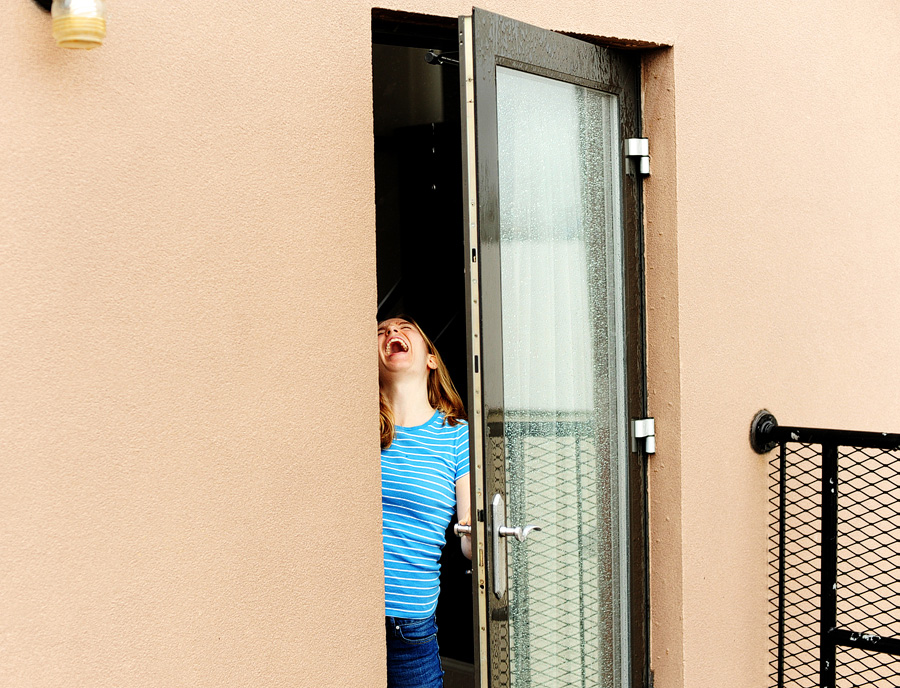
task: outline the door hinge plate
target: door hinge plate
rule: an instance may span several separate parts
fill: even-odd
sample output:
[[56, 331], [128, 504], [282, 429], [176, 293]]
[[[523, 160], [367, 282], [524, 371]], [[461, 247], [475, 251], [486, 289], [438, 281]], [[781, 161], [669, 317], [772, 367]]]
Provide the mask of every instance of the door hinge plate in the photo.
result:
[[654, 454], [656, 441], [655, 434], [655, 422], [654, 418], [645, 418], [632, 420], [632, 439], [631, 446], [632, 452], [637, 452], [639, 447], [639, 442], [643, 441], [642, 446], [646, 454]]
[[649, 143], [649, 138], [629, 138], [625, 140], [625, 158], [630, 161], [631, 165], [629, 172], [632, 173], [636, 172], [642, 176], [650, 176], [650, 170]]

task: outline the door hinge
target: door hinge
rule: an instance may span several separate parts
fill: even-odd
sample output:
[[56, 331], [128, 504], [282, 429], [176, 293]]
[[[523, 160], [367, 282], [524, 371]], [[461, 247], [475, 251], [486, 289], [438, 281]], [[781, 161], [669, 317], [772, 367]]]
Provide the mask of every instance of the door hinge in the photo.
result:
[[649, 143], [649, 138], [629, 138], [625, 140], [625, 157], [631, 162], [629, 173], [637, 173], [643, 176], [650, 176], [650, 170]]
[[643, 440], [643, 448], [646, 454], [654, 454], [656, 442], [655, 433], [655, 422], [653, 418], [647, 418], [632, 420], [632, 439], [631, 446], [632, 452], [638, 452], [639, 440]]

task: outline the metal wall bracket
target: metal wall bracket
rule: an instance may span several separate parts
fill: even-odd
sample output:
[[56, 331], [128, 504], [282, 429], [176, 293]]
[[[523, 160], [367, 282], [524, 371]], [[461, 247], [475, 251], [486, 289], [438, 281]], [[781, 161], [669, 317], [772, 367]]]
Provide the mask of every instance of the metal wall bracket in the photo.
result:
[[751, 424], [750, 433], [750, 443], [755, 452], [759, 454], [764, 454], [770, 451], [776, 447], [778, 443], [772, 436], [773, 432], [778, 426], [776, 418], [767, 409], [761, 409], [755, 416]]
[[632, 421], [632, 435], [631, 448], [632, 452], [638, 452], [639, 441], [643, 439], [643, 447], [646, 454], [655, 454], [655, 420], [651, 418], [637, 419]]
[[650, 173], [649, 138], [630, 138], [625, 140], [625, 153], [626, 159], [630, 161], [631, 165], [630, 172], [649, 177]]

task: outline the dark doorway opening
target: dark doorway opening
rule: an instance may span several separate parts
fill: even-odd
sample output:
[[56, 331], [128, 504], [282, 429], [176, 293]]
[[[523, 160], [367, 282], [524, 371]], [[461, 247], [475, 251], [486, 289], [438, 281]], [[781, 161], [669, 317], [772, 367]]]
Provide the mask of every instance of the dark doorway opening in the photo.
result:
[[[373, 15], [373, 106], [375, 151], [378, 320], [403, 313], [415, 319], [436, 344], [462, 398], [467, 400], [466, 311], [462, 191], [461, 130], [457, 57], [458, 33], [455, 19], [374, 10]], [[450, 525], [441, 561], [441, 592], [437, 612], [441, 653], [444, 663], [446, 688], [474, 685], [471, 563], [463, 557]], [[429, 51], [451, 58], [440, 63], [425, 61]]]

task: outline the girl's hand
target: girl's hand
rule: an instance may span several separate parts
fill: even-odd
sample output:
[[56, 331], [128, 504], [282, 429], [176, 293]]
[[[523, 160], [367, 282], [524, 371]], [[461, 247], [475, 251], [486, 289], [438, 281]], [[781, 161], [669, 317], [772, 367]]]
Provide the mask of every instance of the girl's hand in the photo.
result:
[[[468, 559], [472, 560], [472, 546], [471, 535], [463, 535], [460, 541], [462, 554]], [[460, 525], [471, 525], [471, 510], [467, 509], [466, 514], [461, 518], [457, 520]]]
[[[471, 525], [470, 502], [470, 476], [466, 475], [456, 481], [456, 512], [458, 523], [462, 525]], [[460, 539], [461, 549], [465, 557], [471, 560], [472, 556], [472, 541], [470, 535], [465, 535]]]

